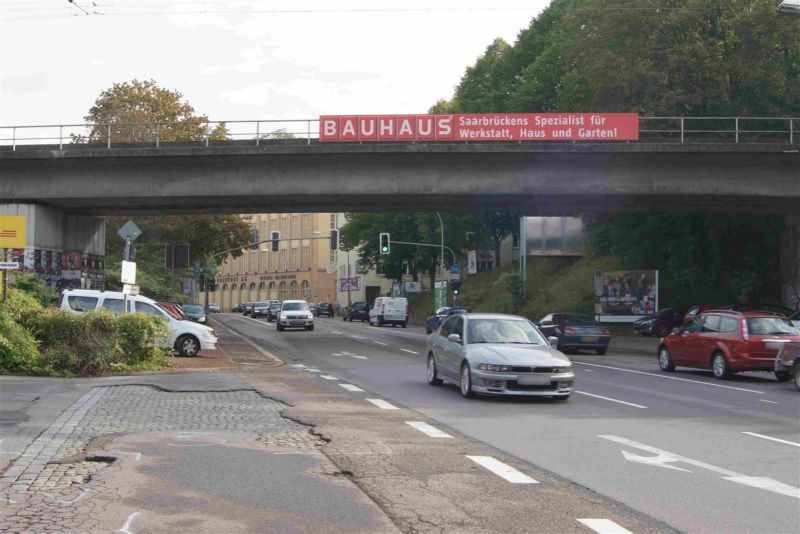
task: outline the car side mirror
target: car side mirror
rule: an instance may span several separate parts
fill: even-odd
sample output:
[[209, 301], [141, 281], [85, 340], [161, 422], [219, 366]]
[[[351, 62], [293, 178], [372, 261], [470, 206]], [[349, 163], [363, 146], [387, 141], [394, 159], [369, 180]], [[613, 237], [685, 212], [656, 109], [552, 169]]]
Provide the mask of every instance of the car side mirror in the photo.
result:
[[448, 337], [448, 341], [456, 343], [461, 343], [461, 338], [459, 334], [450, 334]]
[[560, 339], [554, 336], [552, 336], [548, 338], [548, 341], [551, 347], [553, 348], [557, 348], [559, 340]]

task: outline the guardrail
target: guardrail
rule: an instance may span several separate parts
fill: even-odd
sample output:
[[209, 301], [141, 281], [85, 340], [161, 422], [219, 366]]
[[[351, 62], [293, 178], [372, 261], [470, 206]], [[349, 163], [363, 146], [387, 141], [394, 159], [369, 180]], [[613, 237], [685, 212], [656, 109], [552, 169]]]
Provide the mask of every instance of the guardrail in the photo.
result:
[[[293, 120], [210, 121], [168, 123], [138, 123], [34, 125], [0, 126], [0, 150], [35, 150], [46, 148], [57, 149], [131, 147], [164, 148], [180, 146], [223, 146], [232, 142], [256, 146], [278, 140], [290, 140], [310, 144], [319, 137], [319, 119], [297, 119]], [[640, 117], [640, 142], [681, 143], [763, 143], [800, 144], [800, 117]], [[621, 141], [608, 141], [615, 144]]]

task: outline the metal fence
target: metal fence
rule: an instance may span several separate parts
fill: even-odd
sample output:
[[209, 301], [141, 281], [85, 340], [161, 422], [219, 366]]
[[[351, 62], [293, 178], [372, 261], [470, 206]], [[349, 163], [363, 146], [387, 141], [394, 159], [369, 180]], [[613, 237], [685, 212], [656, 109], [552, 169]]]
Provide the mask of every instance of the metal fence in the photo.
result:
[[[122, 147], [161, 148], [196, 146], [260, 145], [278, 142], [311, 144], [319, 138], [319, 119], [298, 119], [294, 120], [211, 121], [169, 123], [80, 124], [0, 126], [0, 150], [82, 149]], [[800, 117], [640, 117], [640, 142], [689, 144], [694, 143], [763, 143], [800, 144]], [[627, 141], [608, 141], [605, 143], [627, 143]], [[469, 143], [469, 141], [449, 141], [457, 143]], [[519, 141], [526, 144], [533, 141]]]

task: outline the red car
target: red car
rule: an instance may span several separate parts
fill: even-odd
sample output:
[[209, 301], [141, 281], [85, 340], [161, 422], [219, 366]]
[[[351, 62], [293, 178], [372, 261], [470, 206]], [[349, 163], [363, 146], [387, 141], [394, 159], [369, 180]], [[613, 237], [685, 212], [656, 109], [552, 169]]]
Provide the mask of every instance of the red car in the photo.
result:
[[[789, 320], [783, 317], [763, 312], [715, 311], [703, 312], [695, 319], [678, 331], [662, 338], [658, 351], [658, 362], [662, 371], [672, 371], [678, 366], [711, 369], [715, 377], [721, 379], [728, 378], [733, 372], [748, 371], [773, 371], [779, 348], [785, 342], [800, 342], [800, 333]], [[791, 373], [784, 371], [774, 373], [779, 381], [791, 380]]]

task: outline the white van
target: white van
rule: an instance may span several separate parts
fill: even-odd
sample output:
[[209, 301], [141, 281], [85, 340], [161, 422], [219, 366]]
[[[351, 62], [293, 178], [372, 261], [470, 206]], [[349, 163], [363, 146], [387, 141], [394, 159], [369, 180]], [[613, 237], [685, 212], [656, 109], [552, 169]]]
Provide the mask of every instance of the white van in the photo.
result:
[[[160, 316], [167, 320], [170, 337], [170, 346], [184, 356], [196, 356], [201, 349], [214, 350], [218, 341], [217, 335], [210, 327], [187, 320], [179, 320], [160, 306], [149, 297], [140, 296], [128, 296], [128, 311], [144, 313]], [[67, 289], [62, 293], [60, 306], [63, 311], [78, 314], [84, 312], [105, 309], [115, 313], [122, 313], [123, 309], [124, 295], [120, 292], [105, 291], [82, 289]]]
[[408, 318], [408, 303], [406, 298], [398, 297], [376, 297], [373, 307], [369, 311], [369, 325], [381, 326], [385, 324], [399, 325], [404, 328], [407, 326]]

